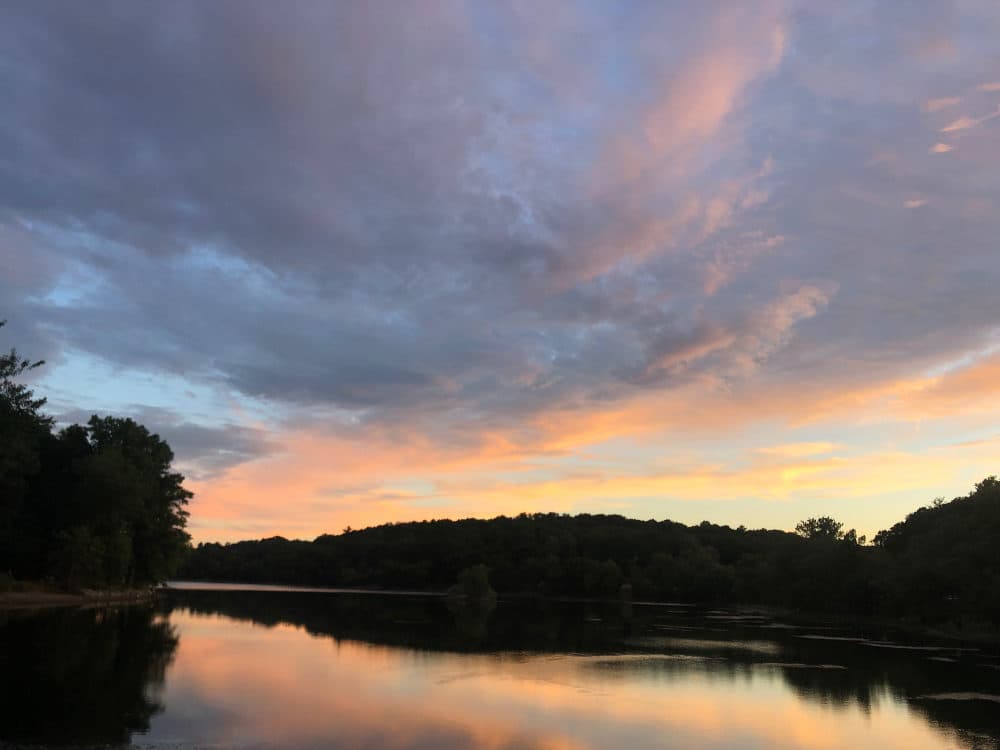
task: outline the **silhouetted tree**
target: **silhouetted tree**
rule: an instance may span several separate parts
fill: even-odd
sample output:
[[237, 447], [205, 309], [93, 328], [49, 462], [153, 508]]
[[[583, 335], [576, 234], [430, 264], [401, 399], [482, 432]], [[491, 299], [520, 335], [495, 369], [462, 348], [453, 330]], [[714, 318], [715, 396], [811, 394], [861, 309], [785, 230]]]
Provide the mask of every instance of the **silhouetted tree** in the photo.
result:
[[24, 359], [13, 350], [0, 357], [0, 572], [8, 570], [20, 578], [53, 579], [71, 587], [141, 585], [163, 580], [171, 574], [187, 549], [189, 538], [185, 531], [187, 513], [184, 507], [191, 495], [183, 486], [183, 477], [170, 468], [174, 457], [167, 443], [130, 419], [93, 416], [86, 427], [72, 425], [53, 435], [53, 420], [40, 412], [45, 402], [17, 379], [43, 363]]
[[817, 518], [809, 518], [798, 523], [795, 528], [796, 533], [810, 540], [821, 539], [837, 540], [843, 538], [843, 524], [830, 517], [824, 516]]
[[849, 544], [860, 546], [866, 545], [867, 538], [864, 534], [859, 536], [853, 527], [843, 534], [843, 541]]
[[[46, 399], [36, 397], [28, 387], [18, 381], [24, 374], [41, 366], [43, 362], [22, 358], [13, 347], [7, 354], [0, 354], [0, 571], [9, 570], [13, 564], [11, 554], [16, 536], [14, 525], [25, 499], [31, 478], [39, 472], [39, 446], [51, 428], [52, 420], [40, 413]], [[0, 321], [1, 328], [7, 321]]]
[[124, 575], [123, 583], [147, 582], [165, 580], [180, 560], [190, 539], [184, 530], [188, 514], [184, 507], [192, 495], [183, 486], [183, 476], [171, 470], [173, 454], [167, 443], [131, 419], [92, 416], [87, 428], [93, 453], [81, 467], [81, 491], [85, 502], [100, 510], [101, 537], [105, 540], [105, 573]]

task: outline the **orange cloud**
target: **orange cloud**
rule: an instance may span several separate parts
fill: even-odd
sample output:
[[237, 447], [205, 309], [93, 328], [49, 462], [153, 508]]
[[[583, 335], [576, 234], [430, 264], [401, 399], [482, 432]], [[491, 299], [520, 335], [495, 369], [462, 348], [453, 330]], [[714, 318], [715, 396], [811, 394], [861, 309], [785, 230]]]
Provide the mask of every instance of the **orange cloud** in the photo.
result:
[[[729, 224], [737, 213], [762, 203], [767, 194], [757, 183], [771, 162], [764, 159], [765, 168], [715, 183], [713, 189], [692, 188], [704, 168], [703, 148], [718, 153], [738, 153], [743, 141], [738, 127], [728, 122], [752, 83], [776, 69], [783, 56], [785, 44], [784, 18], [778, 3], [762, 3], [751, 13], [734, 8], [702, 10], [692, 34], [698, 41], [677, 50], [678, 59], [666, 55], [652, 39], [642, 57], [652, 84], [646, 100], [628, 118], [628, 123], [608, 137], [590, 175], [587, 201], [613, 214], [607, 226], [583, 238], [572, 247], [572, 259], [559, 277], [567, 285], [596, 277], [623, 261], [639, 261], [681, 245], [691, 247]], [[650, 196], [663, 197], [651, 204]]]
[[764, 447], [757, 449], [757, 452], [766, 456], [771, 456], [781, 458], [798, 458], [828, 454], [845, 448], [844, 445], [827, 442], [804, 442]]
[[[727, 449], [724, 460], [692, 448], [692, 439], [703, 437], [722, 442], [753, 425], [771, 424], [782, 430], [810, 428], [847, 436], [877, 425], [904, 437], [926, 421], [994, 423], [1000, 411], [1000, 354], [992, 354], [944, 374], [872, 382], [815, 381], [790, 387], [753, 382], [726, 386], [713, 379], [696, 379], [667, 391], [637, 389], [606, 404], [565, 402], [503, 424], [449, 432], [429, 418], [391, 425], [367, 425], [345, 430], [297, 429], [276, 437], [283, 451], [234, 468], [219, 477], [190, 485], [197, 494], [192, 506], [192, 528], [197, 539], [234, 539], [278, 534], [310, 538], [321, 533], [391, 521], [506, 514], [528, 511], [569, 511], [598, 504], [607, 507], [655, 507], [655, 498], [690, 501], [750, 498], [787, 502], [805, 498], [851, 499], [911, 491], [922, 502], [937, 494], [960, 493], [968, 481], [995, 470], [1000, 458], [996, 442], [958, 448], [950, 443], [908, 449], [892, 445], [847, 448], [846, 441], [812, 441]], [[665, 457], [614, 461], [598, 451], [614, 441]], [[868, 531], [889, 519], [851, 521]], [[812, 302], [800, 300], [791, 306], [808, 309]]]
[[910, 418], [940, 418], [971, 413], [989, 414], [1000, 409], [1000, 354], [994, 354], [979, 359], [967, 365], [938, 376], [927, 378], [909, 390], [900, 401], [899, 409]]

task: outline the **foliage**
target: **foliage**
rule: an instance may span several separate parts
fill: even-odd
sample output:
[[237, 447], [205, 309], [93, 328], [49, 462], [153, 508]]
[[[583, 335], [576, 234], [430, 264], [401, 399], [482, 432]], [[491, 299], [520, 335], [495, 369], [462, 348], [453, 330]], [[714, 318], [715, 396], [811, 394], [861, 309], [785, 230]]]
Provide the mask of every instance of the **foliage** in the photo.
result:
[[[24, 373], [42, 366], [44, 361], [32, 361], [19, 355], [13, 347], [8, 353], [0, 355], [0, 405], [5, 411], [49, 423], [48, 419], [40, 416], [40, 409], [47, 401], [43, 398], [35, 398], [33, 392], [18, 380]], [[6, 325], [6, 321], [0, 321], [0, 328]]]
[[798, 523], [795, 528], [795, 532], [808, 539], [820, 539], [837, 540], [843, 538], [844, 535], [842, 531], [843, 524], [830, 517], [825, 516], [823, 517], [806, 519]]
[[1000, 482], [992, 478], [982, 481], [969, 497], [921, 509], [876, 538], [876, 546], [866, 546], [862, 537], [830, 518], [809, 519], [800, 524], [797, 534], [705, 524], [690, 527], [669, 521], [640, 521], [613, 515], [522, 514], [512, 518], [445, 520], [392, 524], [320, 537], [311, 542], [275, 538], [226, 544], [199, 544], [181, 568], [180, 575], [189, 579], [340, 586], [446, 590], [459, 576], [463, 582], [480, 564], [489, 570], [489, 582], [497, 591], [597, 598], [616, 597], [623, 582], [630, 583], [636, 599], [695, 602], [765, 604], [813, 611], [913, 616], [929, 621], [968, 618], [1000, 623], [1000, 561], [994, 541], [1000, 537]]
[[774, 581], [784, 578], [789, 556], [803, 557], [812, 547], [803, 539], [781, 532], [742, 532], [709, 524], [691, 528], [668, 521], [640, 521], [609, 515], [523, 514], [486, 520], [431, 521], [380, 526], [335, 536], [323, 535], [312, 542], [272, 539], [223, 545], [211, 543], [199, 545], [181, 568], [181, 576], [206, 580], [230, 580], [348, 586], [445, 589], [463, 573], [481, 564], [488, 567], [491, 586], [502, 592], [532, 592], [566, 596], [617, 597], [622, 583], [629, 581], [637, 598], [712, 602], [770, 600], [782, 604], [785, 588]]
[[911, 513], [905, 520], [878, 534], [874, 543], [898, 564], [892, 567], [889, 588], [891, 609], [897, 612], [914, 611], [926, 619], [946, 615], [950, 618], [978, 618], [1000, 623], [1000, 553], [996, 544], [1000, 536], [1000, 480], [992, 476], [978, 483], [971, 494], [947, 503], [937, 502]]
[[463, 596], [470, 599], [482, 599], [496, 595], [490, 584], [487, 565], [479, 564], [463, 569], [458, 575], [456, 584], [450, 591], [456, 595]]
[[[14, 524], [25, 500], [30, 478], [39, 471], [39, 444], [51, 427], [51, 420], [40, 413], [46, 399], [36, 397], [19, 379], [44, 363], [21, 357], [14, 348], [0, 356], [0, 570], [10, 569], [9, 551], [16, 537]], [[1, 328], [6, 321], [0, 321]]]
[[50, 579], [70, 588], [144, 585], [169, 578], [186, 551], [190, 539], [184, 529], [188, 515], [184, 507], [191, 495], [183, 486], [183, 477], [172, 470], [173, 455], [167, 443], [131, 419], [93, 416], [86, 426], [72, 425], [54, 433], [52, 420], [39, 412], [45, 402], [15, 379], [42, 363], [22, 359], [14, 350], [0, 358], [0, 569], [21, 579]]

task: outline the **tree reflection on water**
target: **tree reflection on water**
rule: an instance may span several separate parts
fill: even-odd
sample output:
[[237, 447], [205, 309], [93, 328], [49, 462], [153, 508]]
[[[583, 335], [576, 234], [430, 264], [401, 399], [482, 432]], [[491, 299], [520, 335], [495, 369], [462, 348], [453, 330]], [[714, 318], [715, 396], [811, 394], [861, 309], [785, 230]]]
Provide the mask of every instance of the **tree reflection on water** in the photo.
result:
[[[375, 713], [367, 723], [360, 707], [373, 701], [397, 712], [399, 748], [431, 733], [440, 747], [482, 746], [476, 724], [488, 718], [521, 727], [517, 746], [533, 746], [544, 734], [561, 736], [564, 721], [573, 721], [579, 747], [599, 747], [616, 732], [653, 731], [647, 723], [664, 720], [678, 731], [744, 732], [748, 743], [771, 731], [789, 747], [802, 747], [759, 712], [792, 710], [810, 731], [826, 731], [833, 720], [865, 732], [863, 717], [899, 707], [895, 720], [908, 731], [939, 733], [942, 745], [975, 748], [996, 746], [1000, 731], [995, 702], [980, 700], [935, 700], [924, 696], [952, 693], [1000, 694], [996, 650], [932, 650], [884, 628], [783, 622], [675, 606], [528, 599], [481, 602], [419, 597], [222, 590], [169, 592], [157, 605], [100, 610], [60, 609], [38, 613], [0, 612], [0, 745], [104, 745], [125, 743], [153, 730], [142, 742], [235, 744], [256, 732], [275, 732], [275, 744], [306, 737], [344, 748], [389, 730]], [[470, 700], [468, 721], [446, 711], [448, 700]], [[743, 739], [723, 733], [705, 746], [742, 747]], [[547, 710], [533, 705], [536, 689], [553, 701]], [[411, 704], [399, 685], [408, 685], [420, 699]], [[658, 702], [651, 714], [641, 707], [646, 697]], [[451, 678], [466, 680], [454, 693], [447, 685]], [[727, 716], [711, 718], [723, 701]], [[588, 704], [596, 690], [608, 698]], [[489, 710], [478, 700], [500, 701]], [[340, 719], [329, 712], [340, 705]]]
[[0, 613], [0, 741], [45, 745], [126, 743], [134, 732], [147, 731], [152, 716], [163, 708], [156, 697], [178, 645], [178, 635], [168, 621], [148, 607], [137, 606], [106, 609], [59, 608], [38, 613], [18, 611]]

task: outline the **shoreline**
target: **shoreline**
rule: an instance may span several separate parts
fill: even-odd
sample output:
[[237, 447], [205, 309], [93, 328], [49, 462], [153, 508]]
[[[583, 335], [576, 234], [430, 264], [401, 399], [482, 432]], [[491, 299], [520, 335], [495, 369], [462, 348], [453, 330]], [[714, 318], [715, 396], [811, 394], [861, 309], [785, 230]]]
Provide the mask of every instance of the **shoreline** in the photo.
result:
[[53, 607], [86, 607], [128, 604], [135, 604], [153, 601], [156, 589], [148, 589], [104, 590], [86, 589], [76, 592], [40, 589], [33, 589], [0, 593], [0, 610], [11, 609], [35, 609]]
[[[0, 610], [23, 610], [62, 607], [94, 607], [152, 603], [159, 595], [188, 591], [226, 591], [348, 594], [406, 596], [449, 599], [447, 592], [422, 590], [367, 589], [307, 587], [277, 584], [255, 584], [224, 582], [171, 581], [159, 586], [140, 589], [110, 590], [85, 589], [75, 592], [38, 588], [21, 591], [0, 592]], [[904, 633], [954, 642], [968, 642], [994, 646], [1000, 643], [1000, 632], [974, 624], [964, 627], [960, 622], [919, 623], [907, 618], [851, 615], [801, 611], [772, 606], [733, 603], [716, 607], [730, 612], [796, 620], [832, 622], [861, 629], [891, 628]], [[620, 604], [624, 601], [616, 598], [549, 596], [531, 592], [509, 592], [496, 595], [498, 600], [536, 599], [557, 602]], [[624, 603], [636, 606], [688, 608], [708, 607], [704, 604], [629, 600]]]
[[[496, 592], [496, 601], [526, 600], [571, 603], [613, 604], [646, 607], [660, 607], [695, 610], [717, 610], [745, 616], [762, 616], [777, 619], [785, 619], [803, 626], [810, 623], [831, 623], [863, 631], [889, 629], [913, 638], [930, 638], [955, 644], [1000, 645], [1000, 631], [984, 623], [941, 620], [937, 622], [925, 623], [909, 617], [895, 617], [880, 615], [841, 614], [829, 612], [801, 610], [765, 604], [755, 604], [743, 602], [723, 603], [706, 603], [623, 599], [616, 597], [581, 597], [541, 594], [537, 592]], [[309, 587], [284, 584], [243, 583], [220, 581], [171, 581], [155, 590], [164, 593], [190, 591], [300, 593], [317, 593], [363, 595], [414, 596], [449, 600], [448, 591]]]

